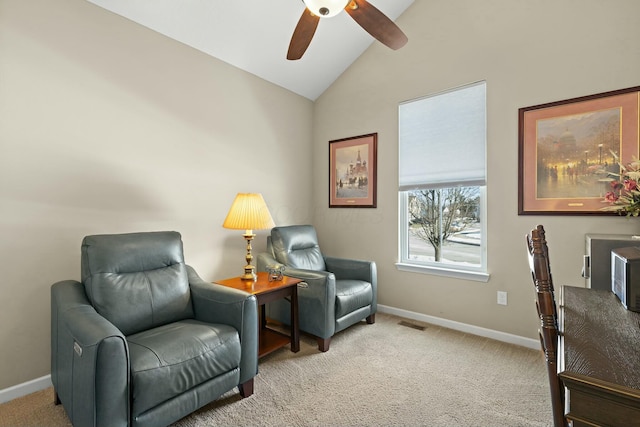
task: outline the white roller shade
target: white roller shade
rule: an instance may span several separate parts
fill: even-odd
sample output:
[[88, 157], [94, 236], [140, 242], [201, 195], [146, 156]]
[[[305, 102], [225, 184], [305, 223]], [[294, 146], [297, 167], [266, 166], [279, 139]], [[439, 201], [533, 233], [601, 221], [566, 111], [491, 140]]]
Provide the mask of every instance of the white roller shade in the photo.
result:
[[460, 88], [400, 104], [399, 111], [399, 190], [403, 191], [425, 188], [436, 188], [460, 186], [483, 186], [486, 182], [485, 174], [486, 154], [486, 82], [480, 82]]

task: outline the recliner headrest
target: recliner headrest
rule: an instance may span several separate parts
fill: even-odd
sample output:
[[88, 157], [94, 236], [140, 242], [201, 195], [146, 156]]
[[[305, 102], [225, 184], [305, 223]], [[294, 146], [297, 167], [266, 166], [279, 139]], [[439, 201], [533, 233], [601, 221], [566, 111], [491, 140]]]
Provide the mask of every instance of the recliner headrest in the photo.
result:
[[85, 236], [82, 243], [81, 275], [87, 295], [95, 309], [122, 331], [126, 335], [142, 330], [183, 319], [193, 317], [188, 276], [183, 256], [183, 248], [180, 234], [176, 232], [147, 232], [139, 233]]
[[320, 271], [326, 269], [324, 258], [321, 253], [316, 232], [313, 226], [309, 225], [296, 225], [292, 226], [275, 227], [271, 231], [271, 240], [273, 245], [274, 255], [279, 262], [287, 266], [295, 268], [308, 269]]

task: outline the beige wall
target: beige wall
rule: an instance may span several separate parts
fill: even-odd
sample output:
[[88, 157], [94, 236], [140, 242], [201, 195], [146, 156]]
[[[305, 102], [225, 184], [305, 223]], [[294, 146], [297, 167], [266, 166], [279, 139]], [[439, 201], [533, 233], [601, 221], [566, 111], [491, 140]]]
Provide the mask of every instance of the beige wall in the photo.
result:
[[[182, 233], [186, 260], [207, 280], [240, 274], [244, 263], [245, 243], [240, 232], [220, 227], [236, 192], [262, 192], [277, 224], [309, 222], [311, 175], [297, 174], [292, 180], [291, 170], [311, 170], [312, 102], [110, 13], [83, 0], [0, 0], [0, 260], [0, 390], [50, 373], [49, 285], [60, 279], [79, 279], [80, 241], [87, 234], [171, 229]], [[264, 249], [265, 231], [260, 231], [254, 247]], [[268, 160], [278, 158], [278, 166]]]
[[[409, 44], [395, 53], [376, 42], [316, 102], [314, 116], [314, 200], [317, 208], [314, 219], [325, 251], [339, 255], [376, 259], [379, 271], [379, 303], [390, 306], [536, 339], [537, 328], [531, 279], [525, 257], [524, 234], [540, 222], [545, 225], [549, 241], [555, 283], [583, 285], [584, 281], [580, 276], [585, 233], [632, 233], [640, 230], [637, 220], [613, 217], [545, 216], [517, 216], [518, 172], [518, 108], [639, 85], [640, 41], [640, 3], [636, 0], [538, 0], [418, 0], [396, 21], [409, 37]], [[397, 157], [397, 107], [400, 102], [480, 80], [487, 81], [488, 159], [488, 267], [491, 277], [488, 284], [399, 271], [396, 269], [398, 232]], [[327, 209], [328, 178], [327, 141], [378, 131], [378, 208], [362, 210]], [[497, 290], [508, 291], [508, 306], [496, 305]]]
[[[236, 191], [262, 191], [278, 225], [314, 221], [326, 253], [375, 259], [379, 266], [380, 304], [533, 338], [537, 328], [522, 236], [538, 222], [547, 226], [556, 283], [581, 284], [580, 271], [585, 232], [635, 233], [639, 227], [623, 218], [517, 216], [517, 108], [638, 85], [640, 4], [635, 0], [484, 0], [417, 0], [398, 21], [411, 41], [396, 53], [375, 43], [315, 104], [107, 12], [83, 0], [0, 0], [0, 258], [3, 262], [0, 289], [0, 389], [49, 374], [49, 287], [53, 281], [79, 277], [79, 243], [85, 234], [170, 229], [182, 232], [187, 260], [208, 280], [237, 274], [245, 250], [239, 234], [220, 227]], [[487, 80], [488, 116], [489, 283], [480, 283], [397, 271], [397, 103], [482, 79]], [[328, 209], [328, 140], [378, 131], [378, 209]], [[496, 305], [496, 290], [509, 292], [509, 306]], [[289, 175], [291, 165], [312, 173]], [[263, 248], [265, 233], [260, 231], [255, 248]], [[280, 165], [269, 164], [268, 158], [279, 158]], [[242, 166], [248, 157], [253, 167]]]

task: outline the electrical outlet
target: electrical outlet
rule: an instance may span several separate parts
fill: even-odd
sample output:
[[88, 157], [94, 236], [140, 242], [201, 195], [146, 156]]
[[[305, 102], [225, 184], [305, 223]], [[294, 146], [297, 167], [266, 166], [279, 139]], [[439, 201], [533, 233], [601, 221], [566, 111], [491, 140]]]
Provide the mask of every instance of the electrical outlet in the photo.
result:
[[497, 304], [502, 305], [507, 305], [507, 292], [503, 291], [498, 291], [497, 294]]

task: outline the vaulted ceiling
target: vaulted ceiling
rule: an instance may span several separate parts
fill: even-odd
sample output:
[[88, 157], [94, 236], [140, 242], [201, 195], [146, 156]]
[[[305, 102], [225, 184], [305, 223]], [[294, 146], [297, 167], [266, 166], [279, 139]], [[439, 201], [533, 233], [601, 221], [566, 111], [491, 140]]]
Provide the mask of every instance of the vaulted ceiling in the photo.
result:
[[[219, 59], [309, 99], [315, 100], [373, 43], [379, 43], [368, 34], [344, 11], [332, 18], [321, 19], [310, 46], [300, 60], [290, 61], [285, 58], [292, 34], [305, 7], [302, 0], [87, 0], [96, 5]], [[370, 3], [394, 21], [412, 4], [414, 0], [370, 0]]]

